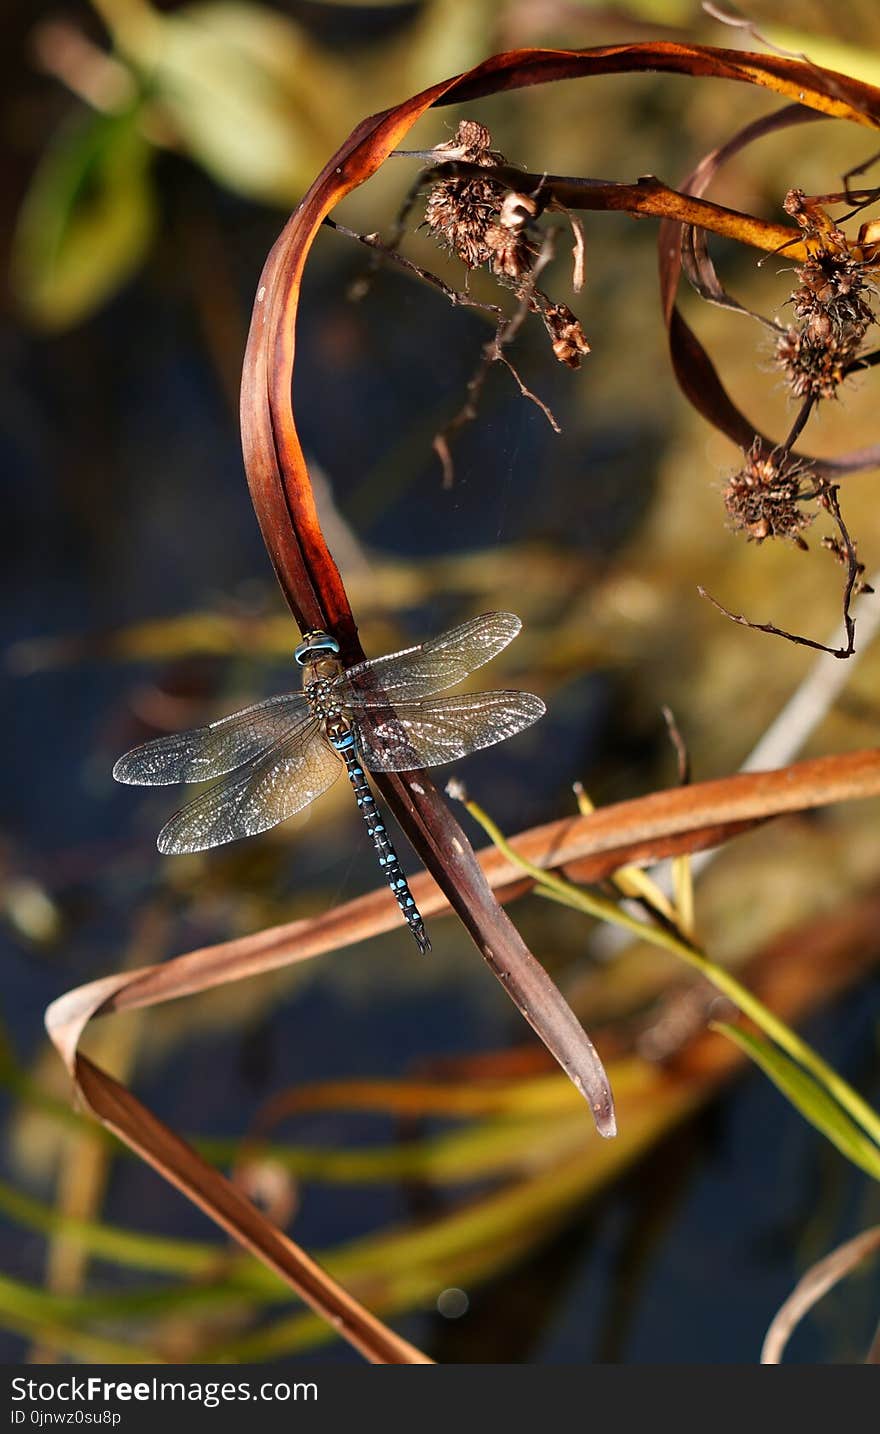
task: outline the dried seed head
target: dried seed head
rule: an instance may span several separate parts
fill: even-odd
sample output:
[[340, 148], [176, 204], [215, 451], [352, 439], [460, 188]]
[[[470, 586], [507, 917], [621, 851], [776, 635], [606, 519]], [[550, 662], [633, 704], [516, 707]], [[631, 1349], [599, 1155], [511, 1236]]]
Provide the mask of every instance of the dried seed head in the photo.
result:
[[866, 296], [871, 292], [871, 284], [861, 271], [858, 261], [847, 255], [822, 254], [811, 258], [796, 271], [801, 284], [790, 296], [796, 317], [808, 325], [818, 318], [827, 320], [828, 332], [860, 340], [876, 316]]
[[[535, 266], [541, 252], [532, 222], [543, 207], [534, 196], [513, 190], [490, 171], [505, 162], [501, 154], [491, 149], [491, 135], [485, 127], [473, 121], [460, 121], [455, 139], [434, 147], [430, 154], [439, 161], [458, 161], [479, 164], [481, 173], [443, 177], [431, 187], [426, 201], [425, 222], [435, 238], [471, 270], [485, 265], [499, 283], [512, 289], [528, 312], [541, 314], [557, 360], [576, 370], [590, 347], [579, 321], [565, 304], [553, 304], [535, 285]], [[544, 239], [552, 254], [552, 235]]]
[[783, 206], [802, 229], [808, 258], [796, 271], [799, 284], [790, 297], [796, 321], [779, 340], [776, 352], [777, 361], [785, 371], [794, 397], [824, 399], [835, 395], [849, 367], [858, 356], [866, 331], [876, 318], [869, 299], [874, 289], [866, 257], [869, 251], [861, 239], [853, 245], [816, 200], [808, 198], [800, 189], [789, 190]]
[[861, 335], [830, 333], [820, 319], [816, 324], [801, 330], [791, 325], [776, 343], [776, 360], [785, 373], [792, 395], [797, 398], [827, 399], [835, 397], [850, 365], [857, 358], [861, 342]]
[[[430, 189], [426, 204], [425, 221], [434, 236], [469, 268], [476, 268], [489, 262], [496, 247], [487, 242], [487, 230], [498, 223], [506, 191], [505, 186], [487, 175], [442, 179]], [[473, 120], [461, 120], [454, 139], [434, 147], [433, 154], [441, 161], [459, 161], [480, 165], [488, 170], [505, 161], [503, 155], [491, 149], [491, 135], [486, 127]]]
[[[537, 202], [529, 196], [511, 190], [488, 174], [442, 179], [429, 190], [424, 220], [436, 238], [471, 269], [487, 264], [496, 277], [515, 284], [531, 271], [537, 249], [527, 236], [527, 226], [538, 210]], [[432, 152], [439, 160], [458, 160], [479, 165], [488, 170], [504, 162], [503, 155], [491, 149], [491, 133], [476, 121], [460, 121], [455, 139], [435, 147]]]
[[537, 211], [537, 205], [531, 197], [509, 190], [504, 196], [498, 211], [497, 221], [489, 225], [485, 232], [485, 245], [489, 253], [489, 267], [496, 276], [515, 284], [529, 274], [538, 251], [527, 232], [527, 225]]
[[487, 230], [497, 223], [503, 190], [501, 186], [487, 178], [470, 177], [466, 178], [442, 180], [430, 190], [426, 205], [425, 220], [430, 230], [443, 246], [456, 255], [469, 268], [476, 268], [489, 261], [492, 251], [486, 240]]
[[488, 226], [485, 235], [485, 244], [488, 251], [490, 268], [497, 276], [514, 282], [526, 276], [531, 268], [534, 252], [533, 248], [522, 234], [498, 223]]
[[724, 489], [723, 500], [734, 531], [744, 532], [749, 540], [760, 543], [769, 538], [785, 537], [804, 547], [800, 533], [811, 524], [815, 515], [802, 510], [803, 481], [809, 472], [808, 467], [794, 459], [785, 450], [766, 453], [757, 438], [745, 458], [742, 468], [729, 479]]
[[504, 155], [491, 149], [491, 133], [482, 123], [471, 120], [460, 120], [455, 137], [434, 147], [433, 152], [441, 161], [451, 161], [456, 160], [491, 167], [504, 162]]

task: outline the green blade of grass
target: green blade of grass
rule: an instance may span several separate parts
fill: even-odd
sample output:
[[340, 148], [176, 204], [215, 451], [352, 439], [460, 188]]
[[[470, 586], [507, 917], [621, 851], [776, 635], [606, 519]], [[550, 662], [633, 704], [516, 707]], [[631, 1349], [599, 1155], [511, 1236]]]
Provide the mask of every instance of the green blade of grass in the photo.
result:
[[787, 1055], [770, 1043], [738, 1027], [720, 1022], [712, 1024], [712, 1029], [722, 1033], [752, 1059], [780, 1091], [814, 1128], [824, 1135], [842, 1154], [875, 1179], [880, 1180], [880, 1151], [823, 1086]]
[[0, 1275], [0, 1325], [30, 1340], [46, 1341], [56, 1348], [87, 1362], [108, 1363], [162, 1363], [161, 1356], [140, 1346], [84, 1329], [81, 1323], [55, 1302], [55, 1296]]

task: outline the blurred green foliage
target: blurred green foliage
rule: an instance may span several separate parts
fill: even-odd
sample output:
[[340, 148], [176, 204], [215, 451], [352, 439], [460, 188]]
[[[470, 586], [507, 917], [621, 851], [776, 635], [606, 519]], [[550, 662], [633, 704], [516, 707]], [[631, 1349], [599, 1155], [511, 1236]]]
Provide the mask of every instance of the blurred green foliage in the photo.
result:
[[157, 221], [156, 200], [149, 172], [153, 150], [138, 128], [139, 110], [120, 115], [79, 115], [66, 124], [43, 156], [20, 214], [13, 263], [13, 278], [20, 297], [34, 321], [52, 328], [68, 326], [88, 315], [134, 273], [147, 251]]

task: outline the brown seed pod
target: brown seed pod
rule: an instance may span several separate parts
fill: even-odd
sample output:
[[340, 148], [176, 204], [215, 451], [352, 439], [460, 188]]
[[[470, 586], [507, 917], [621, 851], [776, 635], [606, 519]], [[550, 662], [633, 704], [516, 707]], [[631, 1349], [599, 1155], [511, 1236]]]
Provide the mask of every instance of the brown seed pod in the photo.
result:
[[548, 305], [542, 311], [545, 325], [551, 338], [553, 351], [558, 361], [576, 370], [580, 365], [581, 357], [590, 352], [590, 346], [580, 323], [570, 308], [562, 302]]
[[501, 186], [487, 178], [479, 177], [443, 180], [431, 189], [426, 203], [425, 220], [433, 235], [469, 268], [476, 268], [489, 261], [492, 251], [486, 240], [487, 230], [497, 223], [502, 191]]
[[836, 396], [850, 366], [857, 357], [861, 345], [862, 333], [854, 331], [840, 333], [826, 332], [813, 333], [811, 328], [801, 329], [792, 326], [777, 340], [776, 360], [784, 371], [792, 395], [796, 398], [830, 399]]
[[815, 515], [804, 511], [800, 505], [809, 468], [791, 457], [788, 452], [781, 449], [767, 455], [757, 440], [744, 458], [744, 464], [728, 481], [724, 489], [723, 500], [733, 530], [745, 533], [748, 540], [760, 543], [769, 538], [788, 538], [801, 547], [806, 547], [799, 534], [812, 523]]
[[836, 225], [817, 200], [806, 197], [801, 189], [788, 192], [783, 206], [802, 228], [809, 257], [796, 271], [799, 284], [790, 297], [797, 324], [790, 326], [777, 342], [776, 359], [785, 372], [792, 394], [798, 398], [826, 399], [835, 396], [852, 363], [858, 357], [865, 334], [876, 318], [870, 300], [874, 285], [861, 233], [859, 243], [851, 244], [843, 230]]
[[[506, 188], [487, 175], [443, 178], [431, 188], [426, 202], [425, 221], [434, 236], [469, 268], [473, 269], [489, 262], [497, 246], [487, 243], [487, 230], [498, 224]], [[459, 161], [480, 165], [488, 170], [503, 162], [504, 156], [491, 149], [491, 134], [485, 126], [473, 120], [461, 120], [454, 139], [434, 147], [432, 152], [440, 161]]]

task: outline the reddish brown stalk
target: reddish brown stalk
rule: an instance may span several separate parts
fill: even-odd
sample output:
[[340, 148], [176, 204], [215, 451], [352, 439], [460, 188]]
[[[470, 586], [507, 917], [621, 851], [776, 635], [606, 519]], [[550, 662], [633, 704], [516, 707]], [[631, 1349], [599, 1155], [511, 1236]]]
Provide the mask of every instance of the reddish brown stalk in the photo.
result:
[[[499, 164], [492, 169], [492, 178], [537, 199], [542, 209], [620, 212], [639, 216], [673, 220], [735, 239], [767, 254], [774, 253], [783, 246], [790, 257], [804, 258], [805, 251], [799, 229], [763, 220], [755, 216], [705, 200], [687, 192], [687, 184], [677, 191], [652, 175], [642, 176], [632, 183], [531, 172]], [[422, 173], [423, 182], [436, 175], [465, 176], [485, 174], [485, 170], [474, 164], [458, 161], [439, 165]], [[804, 111], [812, 119], [822, 118], [820, 114]]]
[[[559, 870], [574, 881], [598, 882], [626, 864], [651, 862], [720, 845], [732, 837], [772, 818], [840, 802], [880, 796], [880, 748], [807, 760], [776, 771], [749, 773], [673, 788], [536, 827], [512, 837], [509, 843], [520, 856], [544, 869]], [[384, 886], [324, 913], [191, 952], [160, 964], [105, 977], [64, 994], [47, 1011], [47, 1028], [68, 1067], [73, 1068], [81, 1035], [89, 1021], [99, 1015], [158, 1004], [287, 966], [394, 929], [400, 923], [396, 904]], [[531, 889], [533, 881], [492, 846], [477, 853], [485, 879], [501, 901], [513, 901]], [[415, 875], [410, 885], [421, 909], [429, 917], [449, 912], [450, 902], [430, 874]]]
[[82, 1055], [77, 1055], [74, 1068], [76, 1082], [89, 1108], [102, 1122], [284, 1281], [291, 1285], [301, 1299], [371, 1362], [390, 1364], [428, 1364], [433, 1362], [374, 1317], [289, 1238], [251, 1204], [246, 1196], [154, 1115], [126, 1089]]

